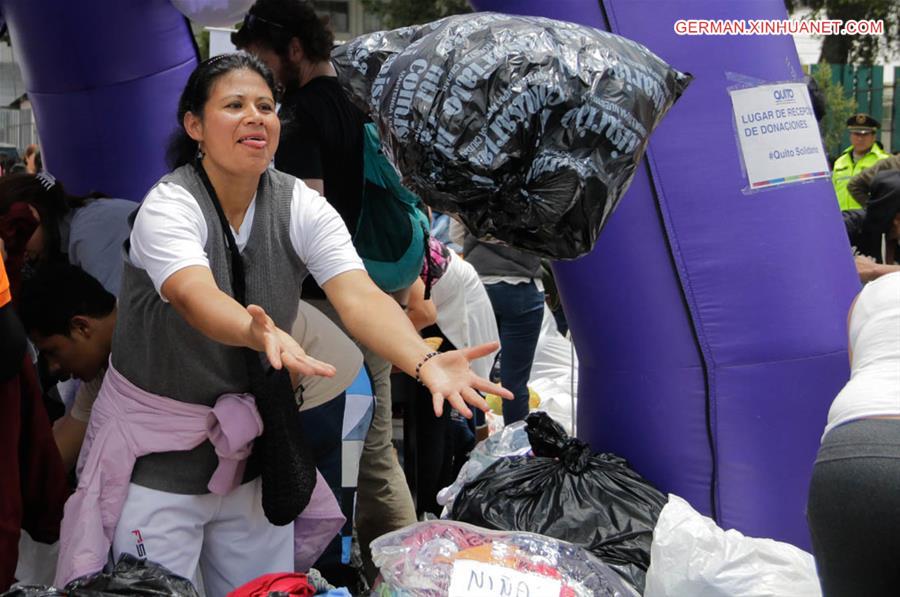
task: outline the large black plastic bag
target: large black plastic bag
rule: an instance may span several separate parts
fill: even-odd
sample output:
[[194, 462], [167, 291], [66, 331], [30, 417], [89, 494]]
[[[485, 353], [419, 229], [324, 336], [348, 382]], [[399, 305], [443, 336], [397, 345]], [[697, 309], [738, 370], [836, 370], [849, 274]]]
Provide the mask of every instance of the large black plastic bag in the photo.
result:
[[99, 573], [79, 578], [66, 585], [65, 591], [71, 597], [107, 597], [113, 595], [151, 596], [166, 597], [200, 597], [190, 581], [173, 573], [166, 568], [151, 561], [137, 558], [129, 554], [123, 554], [111, 573]]
[[654, 527], [667, 498], [627, 465], [626, 460], [611, 454], [594, 454], [588, 445], [577, 439], [568, 437], [562, 427], [544, 413], [536, 412], [527, 417], [527, 430], [535, 456], [502, 459], [486, 469], [476, 480], [465, 486], [454, 502], [451, 518], [490, 529], [528, 531], [568, 541], [591, 551], [642, 592], [645, 576], [650, 561], [650, 549]]
[[434, 209], [456, 215], [479, 239], [495, 239], [551, 258], [573, 258], [588, 252], [631, 179], [652, 130], [686, 87], [691, 77], [672, 68], [640, 44], [593, 28], [542, 18], [480, 13], [449, 17], [430, 24], [361, 36], [335, 49], [332, 59], [345, 90], [378, 123], [383, 143], [406, 183]]

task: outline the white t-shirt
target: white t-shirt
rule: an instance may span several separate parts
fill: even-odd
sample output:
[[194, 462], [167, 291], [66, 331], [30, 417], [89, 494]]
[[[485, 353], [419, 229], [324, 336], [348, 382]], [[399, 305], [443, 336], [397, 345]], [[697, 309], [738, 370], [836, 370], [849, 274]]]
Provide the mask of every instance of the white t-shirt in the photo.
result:
[[[169, 277], [183, 268], [196, 265], [210, 267], [205, 248], [208, 231], [207, 224], [197, 200], [183, 187], [174, 183], [160, 183], [153, 188], [144, 199], [135, 221], [130, 238], [131, 245], [129, 259], [133, 265], [146, 271], [158, 292]], [[320, 286], [336, 275], [352, 270], [365, 268], [353, 246], [349, 232], [335, 209], [318, 193], [298, 180], [294, 186], [290, 210], [290, 241], [297, 255]], [[243, 251], [249, 239], [255, 212], [255, 196], [250, 204], [239, 230], [232, 229], [239, 250]]]
[[883, 416], [900, 416], [900, 272], [885, 275], [866, 285], [861, 292], [853, 308], [849, 322], [849, 335], [851, 354], [851, 377], [831, 405], [825, 435], [838, 425], [863, 418]]

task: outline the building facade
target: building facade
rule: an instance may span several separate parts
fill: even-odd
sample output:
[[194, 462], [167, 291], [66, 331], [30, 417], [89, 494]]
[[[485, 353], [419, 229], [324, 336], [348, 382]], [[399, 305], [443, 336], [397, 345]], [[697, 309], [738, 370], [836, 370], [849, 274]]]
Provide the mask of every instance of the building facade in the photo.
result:
[[375, 31], [382, 29], [380, 19], [370, 11], [366, 11], [361, 0], [316, 0], [314, 4], [320, 14], [329, 16], [337, 41], [346, 41], [364, 33]]

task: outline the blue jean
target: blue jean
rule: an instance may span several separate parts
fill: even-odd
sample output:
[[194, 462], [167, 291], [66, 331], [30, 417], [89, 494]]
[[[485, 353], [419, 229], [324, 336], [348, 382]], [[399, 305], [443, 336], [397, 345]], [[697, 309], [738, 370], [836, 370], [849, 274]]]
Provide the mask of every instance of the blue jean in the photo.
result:
[[[343, 391], [339, 396], [319, 406], [300, 413], [301, 431], [314, 456], [317, 468], [331, 489], [343, 511], [342, 464], [342, 434], [346, 395]], [[320, 568], [341, 563], [342, 557], [341, 536], [337, 534], [316, 563]]]
[[500, 376], [502, 385], [515, 395], [513, 400], [503, 400], [504, 424], [509, 424], [525, 419], [529, 409], [529, 394], [527, 385], [541, 328], [543, 317], [544, 296], [533, 281], [521, 284], [496, 283], [485, 286], [492, 304], [499, 331], [501, 347], [500, 364]]

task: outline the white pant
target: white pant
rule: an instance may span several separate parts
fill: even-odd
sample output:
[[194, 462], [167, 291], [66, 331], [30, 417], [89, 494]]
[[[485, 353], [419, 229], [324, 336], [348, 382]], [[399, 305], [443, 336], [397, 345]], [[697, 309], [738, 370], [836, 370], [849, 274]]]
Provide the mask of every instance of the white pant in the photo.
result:
[[293, 524], [277, 527], [268, 522], [263, 512], [261, 502], [261, 480], [257, 479], [237, 488], [226, 496], [173, 494], [131, 484], [113, 540], [113, 554], [116, 562], [121, 554], [128, 553], [159, 563], [178, 575], [194, 580], [199, 566], [207, 597], [224, 597], [237, 587], [262, 575], [277, 572], [293, 572], [294, 548]]

